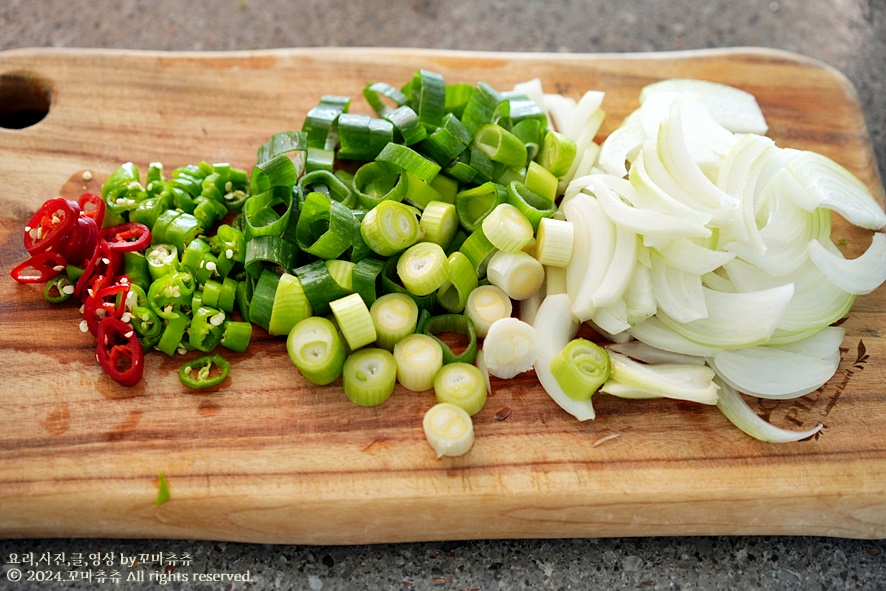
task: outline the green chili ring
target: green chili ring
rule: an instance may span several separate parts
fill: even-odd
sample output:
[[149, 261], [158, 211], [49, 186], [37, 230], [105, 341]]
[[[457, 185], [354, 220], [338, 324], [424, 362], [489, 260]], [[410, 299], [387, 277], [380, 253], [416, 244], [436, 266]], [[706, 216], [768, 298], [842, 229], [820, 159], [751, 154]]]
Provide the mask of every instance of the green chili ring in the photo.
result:
[[[194, 389], [200, 389], [218, 385], [226, 379], [230, 372], [231, 367], [230, 363], [218, 354], [211, 354], [196, 359], [184, 364], [179, 370], [179, 379], [182, 384]], [[212, 373], [213, 366], [218, 368], [218, 373]]]

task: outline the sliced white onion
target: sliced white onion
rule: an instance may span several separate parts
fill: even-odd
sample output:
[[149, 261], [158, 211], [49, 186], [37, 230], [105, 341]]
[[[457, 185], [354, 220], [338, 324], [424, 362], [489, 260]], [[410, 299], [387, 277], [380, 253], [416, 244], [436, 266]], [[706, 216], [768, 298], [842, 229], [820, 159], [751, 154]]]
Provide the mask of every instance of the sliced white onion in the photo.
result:
[[873, 235], [871, 244], [862, 255], [854, 259], [845, 259], [842, 254], [829, 240], [825, 243], [815, 240], [811, 240], [808, 245], [808, 253], [811, 260], [824, 275], [841, 289], [852, 294], [866, 294], [871, 292], [886, 280], [886, 234], [878, 232]]
[[609, 380], [646, 392], [664, 397], [713, 405], [718, 402], [718, 387], [713, 381], [715, 374], [709, 367], [695, 364], [642, 364], [616, 352], [610, 350], [611, 371]]
[[590, 319], [594, 315], [593, 295], [605, 276], [615, 250], [616, 227], [614, 223], [605, 215], [596, 199], [581, 192], [563, 205], [567, 220], [573, 223], [574, 233], [573, 254], [566, 268], [567, 292], [574, 308], [573, 312], [582, 322]]
[[708, 357], [713, 356], [719, 349], [695, 343], [676, 333], [662, 322], [656, 315], [641, 323], [633, 326], [629, 331], [634, 338], [656, 348], [677, 353], [693, 356]]
[[598, 159], [599, 166], [607, 173], [620, 178], [628, 174], [626, 163], [634, 160], [647, 138], [638, 114], [630, 114], [621, 125], [616, 129], [603, 141]]
[[801, 189], [789, 193], [801, 206], [809, 210], [819, 207], [835, 211], [855, 226], [877, 231], [886, 225], [886, 214], [881, 206], [862, 182], [842, 166], [824, 155], [809, 151], [802, 151], [788, 164], [786, 169], [794, 178]]
[[794, 294], [794, 284], [787, 284], [757, 291], [737, 293], [718, 292], [707, 288], [703, 288], [708, 317], [685, 323], [678, 322], [661, 313], [657, 316], [675, 332], [689, 340], [716, 348], [743, 348], [766, 343], [777, 327]]
[[765, 421], [756, 414], [752, 410], [738, 392], [727, 383], [717, 380], [720, 387], [717, 406], [731, 423], [750, 436], [762, 441], [772, 443], [784, 443], [798, 441], [808, 438], [814, 435], [822, 428], [821, 424], [811, 430], [796, 432], [779, 428]]
[[689, 272], [672, 266], [660, 255], [653, 251], [651, 274], [656, 305], [659, 310], [678, 322], [684, 323], [708, 317], [708, 313], [701, 279], [701, 275]]
[[722, 351], [708, 359], [708, 365], [727, 383], [741, 392], [758, 397], [776, 399], [788, 399], [802, 396], [818, 389], [833, 376], [839, 363], [839, 356], [832, 356], [824, 359], [800, 354], [776, 348], [762, 346], [745, 349]]
[[640, 100], [643, 104], [656, 93], [701, 93], [711, 113], [721, 125], [732, 132], [764, 134], [768, 132], [768, 125], [756, 99], [753, 94], [731, 86], [705, 80], [681, 78], [672, 78], [650, 84], [641, 89]]
[[608, 345], [606, 349], [625, 355], [641, 362], [654, 364], [659, 363], [703, 365], [705, 361], [704, 357], [682, 354], [657, 348], [637, 340], [632, 340], [627, 342]]
[[567, 294], [548, 295], [539, 307], [534, 325], [538, 339], [538, 353], [535, 365], [535, 373], [543, 388], [561, 408], [581, 421], [595, 419], [595, 413], [591, 400], [578, 401], [568, 396], [559, 384], [550, 369], [551, 362], [577, 334], [580, 323], [571, 311], [572, 306]]

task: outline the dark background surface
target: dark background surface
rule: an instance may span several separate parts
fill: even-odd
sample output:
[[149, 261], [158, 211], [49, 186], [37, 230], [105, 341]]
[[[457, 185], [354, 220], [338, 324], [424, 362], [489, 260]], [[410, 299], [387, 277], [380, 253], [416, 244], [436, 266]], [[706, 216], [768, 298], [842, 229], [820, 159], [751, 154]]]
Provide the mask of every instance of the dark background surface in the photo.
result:
[[[494, 51], [531, 51], [583, 53], [664, 51], [739, 46], [769, 47], [796, 52], [821, 61], [843, 72], [854, 85], [864, 110], [881, 176], [886, 170], [886, 0], [801, 0], [737, 2], [727, 0], [660, 2], [625, 0], [615, 3], [550, 0], [543, 2], [394, 0], [383, 3], [330, 1], [238, 0], [154, 1], [3, 0], [0, 4], [0, 50], [31, 47], [91, 47], [131, 49], [217, 51], [316, 46], [399, 46]], [[439, 542], [353, 546], [283, 546], [187, 541], [129, 540], [0, 540], [0, 588], [21, 589], [71, 588], [274, 589], [485, 589], [576, 589], [716, 590], [734, 589], [789, 590], [886, 589], [886, 542], [804, 537], [697, 537]], [[58, 552], [87, 554], [97, 551], [147, 555], [140, 568], [145, 582], [82, 580], [71, 586], [8, 581], [15, 566], [9, 563], [11, 554]], [[250, 581], [192, 583], [197, 573], [248, 574]], [[170, 569], [168, 555], [190, 555], [191, 560]]]

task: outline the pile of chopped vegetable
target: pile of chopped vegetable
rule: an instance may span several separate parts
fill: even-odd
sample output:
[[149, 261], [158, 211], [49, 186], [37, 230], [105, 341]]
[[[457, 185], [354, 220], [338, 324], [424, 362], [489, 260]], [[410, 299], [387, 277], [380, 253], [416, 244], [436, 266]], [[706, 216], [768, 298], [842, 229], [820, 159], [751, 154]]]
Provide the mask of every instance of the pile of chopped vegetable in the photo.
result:
[[[374, 116], [350, 113], [351, 98], [325, 95], [306, 115], [301, 130], [280, 131], [259, 148], [251, 174], [222, 163], [179, 167], [167, 179], [160, 164], [151, 164], [143, 180], [132, 162], [110, 175], [99, 196], [48, 200], [25, 227], [24, 243], [31, 257], [11, 272], [20, 283], [46, 283], [46, 300], [82, 299], [83, 329], [95, 335], [97, 359], [106, 373], [126, 387], [142, 379], [144, 352], [154, 349], [170, 356], [198, 349], [206, 355], [181, 366], [181, 383], [196, 388], [221, 384], [231, 368], [217, 348], [246, 351], [254, 325], [285, 340], [289, 357], [305, 379], [320, 386], [340, 380], [345, 395], [358, 406], [379, 406], [396, 390], [434, 391], [437, 404], [428, 410], [422, 426], [437, 455], [460, 455], [473, 444], [472, 418], [485, 404], [491, 376], [506, 380], [532, 370], [556, 403], [580, 420], [595, 418], [591, 397], [597, 392], [633, 399], [667, 397], [715, 405], [739, 428], [764, 441], [794, 441], [815, 433], [780, 430], [755, 416], [738, 393], [771, 398], [799, 397], [821, 386], [836, 372], [843, 330], [832, 325], [847, 313], [857, 294], [870, 292], [886, 280], [886, 235], [876, 232], [870, 249], [856, 260], [846, 260], [830, 239], [831, 210], [863, 228], [878, 230], [886, 224], [886, 214], [860, 181], [825, 156], [774, 146], [755, 97], [735, 88], [697, 80], [667, 80], [642, 89], [640, 106], [602, 144], [594, 141], [604, 119], [602, 92], [589, 91], [578, 100], [544, 92], [537, 79], [502, 92], [486, 84], [448, 84], [436, 73], [420, 69], [402, 88], [375, 81], [362, 90]], [[606, 347], [576, 336], [582, 323], [595, 329]], [[456, 334], [468, 345], [455, 352], [446, 336]]]

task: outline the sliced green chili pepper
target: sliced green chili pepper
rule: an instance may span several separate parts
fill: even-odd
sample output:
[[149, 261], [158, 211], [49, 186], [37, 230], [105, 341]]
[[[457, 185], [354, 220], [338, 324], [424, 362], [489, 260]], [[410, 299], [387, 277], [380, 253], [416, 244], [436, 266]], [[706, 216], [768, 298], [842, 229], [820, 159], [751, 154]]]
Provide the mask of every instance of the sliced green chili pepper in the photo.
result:
[[211, 352], [220, 342], [224, 332], [223, 325], [226, 319], [224, 311], [205, 306], [201, 306], [194, 311], [189, 332], [189, 344], [196, 349], [205, 352]]
[[169, 320], [181, 314], [176, 310], [176, 306], [187, 306], [191, 305], [193, 295], [196, 288], [194, 277], [186, 271], [180, 271], [161, 276], [150, 285], [147, 295], [149, 306], [161, 317]]
[[224, 381], [227, 377], [230, 371], [231, 367], [230, 363], [218, 354], [214, 354], [201, 357], [184, 364], [179, 371], [179, 379], [182, 384], [191, 388], [197, 389], [215, 386]]
[[54, 303], [62, 303], [73, 295], [74, 291], [74, 285], [67, 275], [61, 274], [50, 279], [44, 286], [44, 298], [47, 302]]

